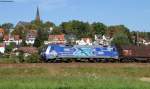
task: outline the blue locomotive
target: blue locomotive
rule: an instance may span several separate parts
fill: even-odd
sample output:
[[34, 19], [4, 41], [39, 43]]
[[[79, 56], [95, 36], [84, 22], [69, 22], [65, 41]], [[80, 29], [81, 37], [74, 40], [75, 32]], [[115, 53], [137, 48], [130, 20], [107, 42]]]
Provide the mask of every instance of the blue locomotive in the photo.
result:
[[116, 47], [114, 46], [105, 46], [97, 45], [91, 46], [83, 45], [85, 46], [77, 45], [71, 46], [59, 44], [50, 44], [52, 45], [48, 45], [43, 48], [41, 54], [42, 59], [44, 59], [44, 61], [58, 60], [69, 59], [81, 60], [85, 60], [89, 59], [87, 60], [91, 59], [89, 60], [100, 59], [118, 59], [119, 55], [119, 54]]

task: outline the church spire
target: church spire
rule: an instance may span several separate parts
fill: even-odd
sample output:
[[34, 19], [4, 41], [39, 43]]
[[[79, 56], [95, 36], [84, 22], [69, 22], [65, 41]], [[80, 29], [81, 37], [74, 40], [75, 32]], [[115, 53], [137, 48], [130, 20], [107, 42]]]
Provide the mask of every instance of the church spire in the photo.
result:
[[36, 21], [40, 21], [40, 18], [39, 7], [37, 7], [36, 18], [35, 19]]

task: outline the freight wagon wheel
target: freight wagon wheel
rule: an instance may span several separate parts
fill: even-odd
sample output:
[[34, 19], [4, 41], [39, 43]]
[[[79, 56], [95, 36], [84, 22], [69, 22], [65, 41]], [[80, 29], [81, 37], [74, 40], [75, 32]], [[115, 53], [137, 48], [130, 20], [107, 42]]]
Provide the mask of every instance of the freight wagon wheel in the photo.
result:
[[109, 59], [104, 59], [103, 58], [102, 63], [108, 63], [109, 61]]
[[120, 62], [123, 63], [128, 63], [128, 61], [129, 63], [128, 58], [124, 58], [120, 59]]
[[134, 58], [127, 58], [126, 61], [126, 63], [130, 63], [134, 62]]
[[136, 62], [136, 59], [134, 58], [132, 58], [132, 62]]
[[147, 59], [148, 63], [150, 63], [150, 59]]

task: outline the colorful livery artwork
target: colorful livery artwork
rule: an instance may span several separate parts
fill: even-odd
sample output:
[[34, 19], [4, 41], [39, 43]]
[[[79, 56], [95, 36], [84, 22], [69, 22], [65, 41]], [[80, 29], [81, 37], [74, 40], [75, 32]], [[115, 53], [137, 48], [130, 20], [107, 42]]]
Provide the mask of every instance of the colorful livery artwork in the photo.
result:
[[43, 59], [48, 60], [56, 59], [61, 58], [79, 58], [77, 59], [84, 58], [105, 58], [118, 59], [118, 53], [116, 47], [112, 46], [108, 46], [108, 47], [97, 45], [99, 46], [81, 46], [77, 45], [73, 46], [59, 45], [49, 45], [47, 46], [42, 50], [41, 55]]

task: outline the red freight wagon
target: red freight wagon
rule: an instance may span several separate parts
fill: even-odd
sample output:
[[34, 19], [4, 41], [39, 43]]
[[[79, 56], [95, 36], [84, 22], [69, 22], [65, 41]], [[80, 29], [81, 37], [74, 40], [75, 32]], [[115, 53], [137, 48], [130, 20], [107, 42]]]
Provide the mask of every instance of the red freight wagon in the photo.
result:
[[120, 59], [123, 60], [138, 61], [142, 61], [140, 60], [144, 61], [142, 60], [149, 61], [150, 61], [150, 46], [139, 46], [131, 45], [129, 46], [119, 46], [118, 49], [120, 55]]

